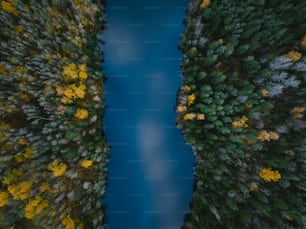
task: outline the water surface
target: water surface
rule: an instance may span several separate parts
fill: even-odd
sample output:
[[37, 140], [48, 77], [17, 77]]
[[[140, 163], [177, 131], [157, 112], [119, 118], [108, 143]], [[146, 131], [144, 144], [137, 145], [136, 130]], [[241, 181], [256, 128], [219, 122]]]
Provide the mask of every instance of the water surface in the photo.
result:
[[113, 0], [107, 2], [106, 10], [107, 18], [107, 27], [103, 34], [105, 63], [104, 64], [104, 72], [108, 78], [106, 85], [106, 102], [107, 108], [104, 120], [106, 136], [111, 147], [107, 190], [103, 202], [106, 206], [107, 229], [163, 229], [178, 228], [182, 225], [184, 216], [189, 210], [189, 203], [192, 197], [193, 171], [194, 161], [190, 147], [184, 143], [180, 130], [176, 129], [175, 124], [176, 115], [174, 111], [176, 93], [182, 79], [179, 69], [181, 53], [177, 48], [180, 36], [183, 31], [183, 21], [188, 0], [180, 1], [173, 0], [161, 1]]

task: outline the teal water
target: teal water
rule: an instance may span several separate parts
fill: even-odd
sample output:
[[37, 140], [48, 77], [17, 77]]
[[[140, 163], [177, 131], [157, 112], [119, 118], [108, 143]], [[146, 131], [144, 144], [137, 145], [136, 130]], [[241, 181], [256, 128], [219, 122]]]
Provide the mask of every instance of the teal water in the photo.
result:
[[133, 1], [113, 0], [106, 3], [107, 26], [103, 34], [104, 45], [103, 50], [105, 59], [104, 72], [108, 78], [105, 88], [107, 109], [105, 113], [104, 124], [107, 139], [111, 147], [110, 154], [110, 162], [108, 166], [108, 185], [103, 203], [106, 207], [107, 229], [163, 229], [178, 228], [182, 225], [184, 216], [189, 210], [189, 203], [192, 197], [194, 159], [190, 147], [185, 144], [180, 131], [175, 126], [176, 115], [174, 109], [176, 101], [176, 92], [180, 85], [182, 78], [179, 68], [181, 53], [178, 49], [180, 35], [183, 31], [183, 21], [188, 2], [171, 0], [165, 1], [160, 0], [152, 1]]

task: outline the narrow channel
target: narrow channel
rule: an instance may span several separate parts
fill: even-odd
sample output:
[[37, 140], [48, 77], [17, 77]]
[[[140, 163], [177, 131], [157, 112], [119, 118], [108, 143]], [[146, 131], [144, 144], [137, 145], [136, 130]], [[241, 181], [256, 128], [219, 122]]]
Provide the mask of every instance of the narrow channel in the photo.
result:
[[176, 99], [176, 92], [181, 83], [182, 79], [179, 67], [182, 54], [178, 49], [179, 40], [184, 28], [182, 23], [186, 12], [188, 1], [166, 0], [145, 1], [129, 0], [114, 0], [107, 1], [106, 8], [107, 22], [106, 29], [103, 33], [105, 62], [103, 68], [108, 79], [105, 87], [107, 108], [104, 119], [105, 134], [110, 145], [110, 161], [108, 165], [108, 184], [103, 203], [106, 207], [107, 229], [178, 229], [183, 223], [183, 218], [188, 211], [192, 195], [194, 160], [190, 146], [186, 145], [179, 129], [175, 127], [176, 114], [174, 110]]

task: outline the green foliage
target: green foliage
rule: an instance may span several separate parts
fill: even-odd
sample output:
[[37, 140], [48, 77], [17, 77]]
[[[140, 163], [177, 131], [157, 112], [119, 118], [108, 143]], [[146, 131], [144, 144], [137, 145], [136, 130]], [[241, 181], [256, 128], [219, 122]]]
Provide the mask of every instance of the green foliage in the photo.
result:
[[[197, 159], [196, 172], [196, 182], [190, 215], [185, 219], [195, 228], [304, 228], [306, 224], [304, 200], [306, 167], [305, 152], [305, 104], [306, 38], [305, 34], [306, 2], [290, 0], [260, 1], [246, 1], [222, 0], [213, 2], [206, 8], [189, 11], [185, 24], [186, 30], [182, 37], [180, 47], [184, 54], [181, 67], [184, 75], [183, 86], [178, 93], [178, 106], [186, 106], [186, 110], [178, 112], [178, 125], [183, 131], [187, 142], [192, 145]], [[189, 105], [186, 98], [193, 93], [197, 99]], [[189, 114], [200, 114], [205, 114], [205, 120], [200, 120]], [[190, 7], [193, 7], [195, 1], [191, 1]], [[198, 50], [191, 54], [190, 50]], [[184, 89], [188, 85], [190, 91]], [[193, 22], [200, 21], [201, 25]], [[263, 170], [269, 168], [273, 170]]]
[[104, 215], [101, 202], [105, 187], [106, 168], [108, 147], [105, 141], [101, 124], [103, 112], [103, 88], [104, 78], [101, 72], [102, 61], [98, 38], [104, 23], [104, 13], [100, 2], [91, 0], [40, 1], [4, 0], [0, 2], [0, 20], [2, 27], [0, 34], [0, 195], [0, 228], [84, 228], [104, 228]]

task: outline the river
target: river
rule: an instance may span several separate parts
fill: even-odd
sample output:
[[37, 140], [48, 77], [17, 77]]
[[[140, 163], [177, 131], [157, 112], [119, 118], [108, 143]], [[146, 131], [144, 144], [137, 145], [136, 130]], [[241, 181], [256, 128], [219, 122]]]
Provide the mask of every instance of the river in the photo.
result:
[[105, 103], [107, 107], [104, 118], [104, 126], [107, 139], [110, 145], [110, 161], [108, 165], [108, 181], [106, 193], [102, 203], [106, 206], [107, 229], [178, 229], [183, 223], [183, 217], [189, 210], [189, 206], [192, 196], [194, 158], [190, 146], [185, 144], [180, 130], [175, 127], [176, 114], [174, 110], [176, 99], [176, 92], [181, 83], [182, 79], [179, 67], [182, 54], [178, 49], [179, 40], [184, 28], [182, 22], [185, 16], [188, 1], [168, 0], [143, 1], [131, 0], [113, 0], [107, 2], [106, 8], [107, 22], [106, 28], [102, 35], [105, 42], [103, 49], [105, 60], [103, 65], [105, 73], [108, 79], [105, 86], [106, 96]]

